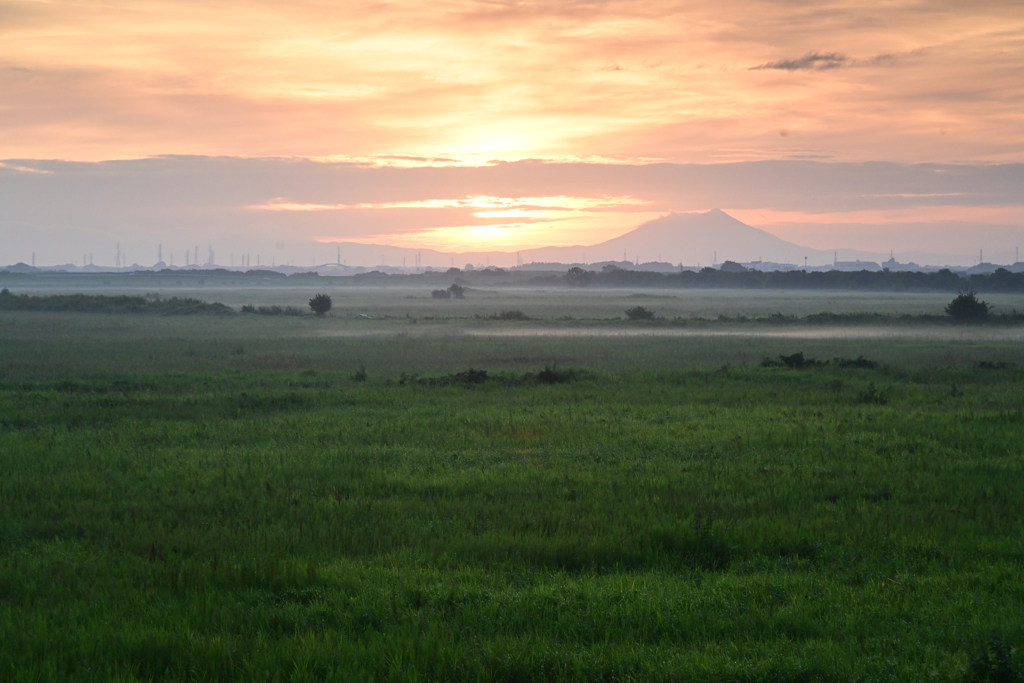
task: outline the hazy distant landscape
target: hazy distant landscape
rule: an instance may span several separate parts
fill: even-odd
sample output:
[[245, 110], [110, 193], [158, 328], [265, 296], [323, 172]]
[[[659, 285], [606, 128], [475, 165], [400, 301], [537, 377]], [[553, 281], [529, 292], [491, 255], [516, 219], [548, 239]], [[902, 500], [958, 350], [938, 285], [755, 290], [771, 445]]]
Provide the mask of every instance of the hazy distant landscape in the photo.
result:
[[[720, 268], [724, 262], [763, 272], [800, 270], [819, 271], [839, 270], [844, 272], [889, 270], [912, 272], [934, 272], [946, 268], [973, 273], [990, 273], [1001, 267], [1024, 273], [1024, 262], [1019, 262], [1019, 249], [1014, 247], [1011, 260], [1002, 265], [985, 261], [982, 249], [969, 267], [963, 264], [970, 258], [963, 254], [936, 253], [921, 249], [899, 252], [900, 262], [895, 255], [839, 248], [828, 250], [805, 248], [743, 223], [717, 209], [704, 213], [672, 214], [653, 220], [599, 244], [525, 249], [516, 251], [452, 252], [340, 241], [317, 246], [303, 245], [303, 251], [317, 253], [309, 262], [300, 265], [269, 255], [256, 253], [256, 268], [286, 273], [316, 272], [325, 275], [345, 275], [375, 271], [403, 274], [458, 268], [468, 270], [503, 268], [531, 271], [565, 271], [572, 267], [600, 269], [607, 266], [623, 269], [662, 272], [696, 271], [704, 267]], [[95, 253], [84, 254], [81, 261], [60, 265], [38, 266], [22, 262], [5, 267], [10, 272], [127, 272], [138, 270], [229, 268], [240, 272], [253, 268], [252, 253], [227, 254], [209, 244], [186, 249], [175, 266], [173, 252], [168, 250], [168, 261], [163, 260], [163, 245], [156, 246], [156, 261], [152, 266], [128, 265], [128, 257], [117, 244], [113, 267], [95, 264]], [[963, 232], [972, 233], [983, 243], [992, 241], [992, 235], [977, 234], [976, 226], [958, 226]], [[1003, 244], [1018, 237], [1017, 233], [996, 238]], [[1007, 259], [1012, 253], [1004, 248], [997, 256]], [[334, 248], [334, 261], [322, 260]]]

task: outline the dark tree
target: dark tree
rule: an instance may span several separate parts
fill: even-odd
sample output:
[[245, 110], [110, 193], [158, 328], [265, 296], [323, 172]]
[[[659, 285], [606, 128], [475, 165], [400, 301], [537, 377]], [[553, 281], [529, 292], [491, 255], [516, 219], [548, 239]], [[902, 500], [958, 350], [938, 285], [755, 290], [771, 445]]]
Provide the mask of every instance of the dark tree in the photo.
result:
[[457, 284], [452, 284], [448, 289], [452, 296], [457, 299], [464, 299], [464, 294], [465, 288]]
[[322, 294], [318, 294], [309, 300], [309, 306], [313, 313], [319, 316], [325, 315], [332, 307], [332, 301], [329, 295]]
[[572, 286], [584, 286], [588, 284], [594, 274], [593, 272], [584, 270], [585, 269], [575, 266], [570, 268], [564, 277], [568, 284]]
[[450, 299], [452, 295], [448, 289], [438, 289], [432, 291], [431, 294], [432, 298], [437, 299]]
[[987, 319], [992, 306], [984, 301], [979, 300], [972, 289], [962, 292], [945, 307], [945, 313], [953, 318], [954, 322], [965, 323], [980, 322]]

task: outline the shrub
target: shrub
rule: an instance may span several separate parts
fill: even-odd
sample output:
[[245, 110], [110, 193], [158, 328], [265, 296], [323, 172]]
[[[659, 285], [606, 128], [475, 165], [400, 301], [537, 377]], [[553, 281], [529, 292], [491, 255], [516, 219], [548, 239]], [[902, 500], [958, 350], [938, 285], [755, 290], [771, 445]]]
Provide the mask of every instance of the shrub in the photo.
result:
[[840, 357], [834, 359], [835, 365], [841, 368], [868, 369], [877, 369], [880, 365], [878, 362], [867, 359], [861, 355], [854, 359]]
[[647, 309], [642, 306], [636, 306], [625, 311], [626, 316], [631, 320], [653, 320], [655, 317], [655, 312]]
[[805, 357], [801, 351], [787, 356], [780, 355], [779, 358], [782, 364], [789, 368], [800, 369], [825, 365], [827, 362], [818, 361], [817, 359]]
[[457, 299], [463, 299], [464, 297], [465, 288], [457, 284], [453, 284], [447, 289], [453, 297]]
[[553, 384], [568, 383], [574, 380], [579, 373], [573, 370], [561, 370], [556, 367], [558, 366], [554, 364], [546, 367], [537, 374], [537, 381], [543, 384]]
[[248, 313], [253, 314], [257, 313], [256, 306], [249, 304], [241, 306], [241, 313]]
[[973, 289], [959, 293], [945, 308], [945, 313], [958, 323], [971, 323], [982, 322], [988, 318], [992, 305], [978, 299]]
[[497, 320], [515, 320], [520, 321], [531, 320], [525, 313], [520, 310], [504, 310], [499, 313], [492, 315], [491, 318]]
[[361, 365], [352, 376], [352, 380], [356, 382], [363, 382], [367, 381], [368, 377], [365, 366]]
[[450, 291], [446, 289], [439, 289], [437, 290], [433, 290], [431, 293], [432, 298], [437, 299], [450, 299], [452, 295]]
[[979, 361], [976, 365], [977, 369], [994, 370], [1005, 370], [1014, 367], [1015, 364], [1004, 361]]
[[328, 295], [318, 293], [310, 299], [308, 303], [311, 310], [316, 316], [324, 316], [332, 307], [332, 298]]
[[886, 405], [890, 402], [886, 393], [877, 389], [874, 382], [870, 382], [866, 390], [859, 393], [857, 399], [859, 403], [870, 405]]

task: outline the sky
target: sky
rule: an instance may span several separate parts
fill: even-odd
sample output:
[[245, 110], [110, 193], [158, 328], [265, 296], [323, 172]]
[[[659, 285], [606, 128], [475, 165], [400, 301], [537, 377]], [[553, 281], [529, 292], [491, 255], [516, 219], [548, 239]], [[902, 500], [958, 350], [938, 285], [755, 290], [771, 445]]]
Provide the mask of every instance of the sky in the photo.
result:
[[199, 242], [222, 252], [280, 248], [282, 260], [312, 258], [339, 240], [463, 251], [597, 243], [666, 213], [723, 209], [741, 220], [812, 248], [846, 247], [874, 251], [927, 249], [972, 258], [978, 247], [1007, 255], [1024, 234], [1024, 10], [1019, 2], [890, 1], [874, 2], [797, 1], [415, 2], [60, 0], [0, 0], [0, 203], [0, 262], [24, 261], [35, 251], [43, 262], [79, 262], [90, 248], [106, 263], [117, 242], [145, 261], [156, 243]]

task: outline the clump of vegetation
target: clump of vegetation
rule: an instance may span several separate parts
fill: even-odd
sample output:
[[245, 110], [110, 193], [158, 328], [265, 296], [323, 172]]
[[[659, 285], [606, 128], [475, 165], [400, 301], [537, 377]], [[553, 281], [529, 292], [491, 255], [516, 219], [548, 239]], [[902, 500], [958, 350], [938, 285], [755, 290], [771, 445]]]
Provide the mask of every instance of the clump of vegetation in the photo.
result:
[[1024, 679], [1024, 672], [1014, 660], [1014, 649], [1010, 644], [997, 634], [993, 634], [983, 648], [970, 661], [964, 679], [965, 683], [1021, 683]]
[[242, 306], [242, 312], [247, 313], [253, 313], [261, 315], [276, 316], [299, 316], [306, 315], [302, 308], [292, 306], [283, 306], [275, 305], [255, 307], [251, 305]]
[[866, 389], [858, 394], [857, 401], [862, 404], [871, 405], [888, 405], [889, 401], [888, 395], [883, 391], [878, 390], [874, 382], [870, 382]]
[[453, 298], [460, 299], [464, 299], [465, 288], [457, 284], [452, 284], [449, 288], [433, 290], [431, 293], [432, 298], [439, 299], [448, 299]]
[[430, 377], [417, 380], [417, 383], [428, 386], [450, 386], [454, 385], [469, 386], [482, 384], [489, 379], [487, 371], [470, 368], [468, 370], [439, 377]]
[[958, 323], [975, 323], [982, 322], [988, 319], [992, 305], [978, 299], [973, 290], [966, 290], [957, 295], [945, 308], [945, 313]]
[[651, 320], [655, 319], [655, 312], [642, 306], [638, 306], [627, 309], [625, 312], [626, 316], [631, 320]]
[[499, 313], [494, 314], [489, 318], [495, 320], [518, 321], [527, 321], [532, 319], [520, 310], [503, 310]]
[[546, 365], [537, 375], [537, 382], [544, 384], [562, 384], [571, 382], [579, 376], [580, 371], [571, 369], [559, 369], [555, 363], [551, 365]]
[[366, 382], [368, 379], [368, 377], [365, 365], [360, 365], [358, 369], [354, 372], [352, 376], [352, 380], [356, 382]]
[[779, 358], [780, 362], [787, 367], [795, 369], [802, 369], [827, 365], [827, 361], [822, 361], [804, 356], [803, 352], [798, 352], [788, 356], [780, 355]]
[[838, 367], [846, 369], [876, 369], [880, 367], [880, 363], [867, 359], [861, 354], [855, 359], [839, 357], [835, 358], [832, 362]]
[[[765, 356], [760, 363], [761, 367], [787, 367], [795, 369], [803, 369], [815, 367], [822, 367], [830, 365], [830, 361], [823, 361], [813, 358], [805, 357], [802, 351], [787, 356], [781, 354], [777, 360]], [[831, 363], [837, 367], [845, 369], [876, 369], [880, 367], [880, 363], [867, 359], [862, 355], [855, 358], [836, 357]]]
[[1006, 361], [979, 361], [976, 365], [977, 369], [994, 370], [1005, 370], [1014, 367], [1014, 364]]
[[311, 310], [316, 316], [321, 317], [331, 310], [332, 306], [332, 301], [331, 296], [319, 293], [309, 300], [308, 304]]

